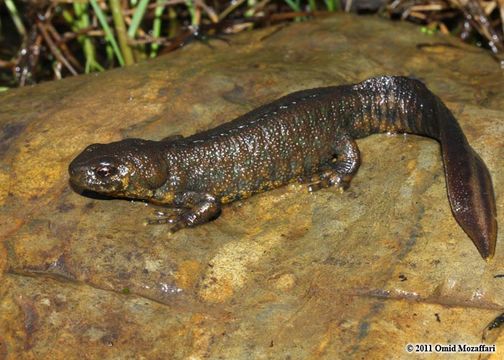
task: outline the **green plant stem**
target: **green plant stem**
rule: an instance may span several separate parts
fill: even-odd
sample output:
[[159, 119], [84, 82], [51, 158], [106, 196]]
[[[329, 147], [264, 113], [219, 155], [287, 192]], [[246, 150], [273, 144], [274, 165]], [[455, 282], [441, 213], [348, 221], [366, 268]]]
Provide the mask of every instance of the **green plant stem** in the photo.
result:
[[149, 0], [141, 0], [136, 8], [132, 18], [132, 21], [128, 30], [128, 34], [129, 38], [134, 39], [137, 31], [145, 14], [145, 12], [149, 3]]
[[[99, 71], [103, 71], [104, 69], [98, 62], [96, 59], [96, 50], [94, 44], [92, 40], [89, 36], [85, 35], [78, 36], [78, 40], [82, 46], [83, 52], [85, 56], [86, 60], [85, 69], [85, 73], [89, 73], [96, 70]], [[78, 18], [74, 19], [70, 16], [64, 16], [67, 20], [71, 24], [74, 31], [87, 28], [90, 26], [90, 22], [88, 14], [88, 4], [73, 3], [75, 16]]]
[[339, 5], [337, 4], [337, 0], [324, 0], [325, 3], [328, 11], [335, 11], [339, 9]]
[[[160, 37], [161, 31], [162, 20], [161, 17], [163, 13], [165, 7], [163, 4], [163, 0], [157, 0], [157, 5], [155, 9], [155, 15], [153, 23], [152, 36], [156, 39]], [[159, 45], [157, 42], [153, 42], [151, 45], [150, 57], [152, 58], [156, 56], [159, 49]]]
[[122, 14], [122, 10], [120, 0], [110, 0], [109, 2], [112, 14], [114, 24], [119, 43], [120, 48], [124, 57], [125, 65], [130, 65], [134, 64], [134, 59], [132, 50], [128, 43], [128, 36], [125, 23]]
[[109, 63], [112, 64], [115, 55], [116, 58], [117, 56], [117, 54], [114, 48], [111, 44], [112, 43], [107, 43], [106, 47], [105, 48], [106, 57]]
[[194, 0], [186, 0], [185, 2], [191, 17], [191, 25], [196, 28], [199, 26], [199, 17], [197, 16], [197, 12]]
[[176, 36], [179, 27], [177, 14], [173, 7], [169, 7], [168, 10], [168, 17], [169, 21], [168, 30], [168, 38], [172, 38]]
[[219, 14], [219, 20], [221, 20], [223, 19], [231, 13], [237, 8], [242, 5], [245, 1], [246, 0], [237, 0], [233, 2], [227, 8]]
[[89, 0], [89, 4], [90, 3], [97, 17], [99, 22], [105, 33], [105, 37], [112, 49], [120, 65], [124, 67], [124, 60], [120, 50], [118, 46], [114, 36], [107, 22], [105, 15], [97, 3], [97, 0]]
[[23, 36], [24, 38], [26, 35], [26, 29], [20, 17], [16, 7], [13, 0], [5, 0], [5, 3], [8, 10], [19, 34]]
[[[301, 0], [284, 0], [291, 8], [294, 12], [301, 12]], [[299, 16], [294, 19], [295, 22], [306, 20], [306, 17], [302, 16]]]
[[246, 17], [252, 17], [254, 12], [253, 8], [256, 4], [256, 0], [247, 0], [247, 5], [248, 9], [246, 11], [244, 15]]
[[284, 0], [291, 8], [292, 10], [296, 12], [300, 12], [301, 11], [300, 4], [299, 0]]

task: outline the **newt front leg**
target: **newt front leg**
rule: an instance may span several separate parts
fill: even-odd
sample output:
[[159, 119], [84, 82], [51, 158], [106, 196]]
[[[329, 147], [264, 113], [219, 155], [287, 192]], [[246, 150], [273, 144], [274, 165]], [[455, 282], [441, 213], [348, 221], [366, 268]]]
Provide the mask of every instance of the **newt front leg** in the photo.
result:
[[174, 224], [169, 231], [173, 233], [185, 227], [191, 227], [211, 221], [219, 216], [221, 212], [221, 203], [213, 196], [211, 194], [194, 192], [189, 191], [175, 194], [172, 204], [177, 213], [156, 219], [147, 220], [149, 225], [168, 224]]

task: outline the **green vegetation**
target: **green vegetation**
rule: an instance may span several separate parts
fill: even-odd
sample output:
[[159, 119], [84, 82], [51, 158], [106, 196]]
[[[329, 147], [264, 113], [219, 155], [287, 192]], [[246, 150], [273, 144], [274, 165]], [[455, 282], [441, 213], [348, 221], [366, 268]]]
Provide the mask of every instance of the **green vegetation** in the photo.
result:
[[[359, 0], [186, 0], [88, 0], [60, 1], [42, 0], [21, 2], [6, 0], [0, 3], [0, 85], [4, 91], [5, 86], [23, 85], [56, 78], [104, 70], [118, 66], [127, 66], [164, 52], [175, 50], [191, 41], [214, 35], [218, 36], [287, 21], [303, 21], [312, 17], [326, 16], [335, 11], [359, 11]], [[497, 59], [502, 59], [501, 54], [504, 50], [504, 43], [502, 38], [504, 10], [500, 8], [502, 1], [471, 0], [464, 5], [453, 0], [427, 0], [423, 3], [396, 0], [386, 2], [376, 2], [374, 8], [367, 12], [379, 12], [394, 18], [412, 20], [423, 25], [419, 30], [428, 35], [436, 32], [449, 33], [488, 46]], [[11, 24], [8, 35], [4, 34], [7, 30], [6, 22]]]

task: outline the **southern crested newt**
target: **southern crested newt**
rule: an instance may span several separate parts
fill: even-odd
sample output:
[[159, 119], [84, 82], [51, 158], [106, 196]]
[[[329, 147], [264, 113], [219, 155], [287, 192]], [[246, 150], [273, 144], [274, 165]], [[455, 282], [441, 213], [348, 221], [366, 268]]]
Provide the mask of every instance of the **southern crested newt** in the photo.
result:
[[412, 78], [383, 76], [369, 79], [357, 84], [310, 89], [292, 93], [214, 128], [188, 137], [174, 136], [158, 141], [131, 138], [107, 144], [92, 144], [73, 160], [69, 167], [70, 180], [74, 187], [116, 197], [140, 199], [174, 208], [174, 214], [154, 222], [172, 223], [171, 232], [205, 223], [219, 216], [222, 205], [264, 191], [278, 187], [301, 177], [312, 184], [308, 187], [311, 191], [330, 186], [347, 187], [360, 166], [359, 150], [354, 139], [362, 138], [375, 133], [412, 133], [436, 139], [440, 143], [445, 172], [448, 197], [454, 217], [472, 240], [483, 258], [490, 258], [494, 255], [497, 235], [496, 206], [490, 174], [483, 161], [471, 147], [451, 111], [421, 82]]

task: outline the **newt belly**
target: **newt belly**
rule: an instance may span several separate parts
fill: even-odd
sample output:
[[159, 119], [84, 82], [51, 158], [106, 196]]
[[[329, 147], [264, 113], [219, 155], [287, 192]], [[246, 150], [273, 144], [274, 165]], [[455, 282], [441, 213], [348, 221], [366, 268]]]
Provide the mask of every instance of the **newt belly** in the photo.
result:
[[468, 143], [458, 123], [448, 108], [418, 80], [402, 77], [376, 77], [357, 84], [312, 89], [295, 92], [263, 106], [218, 127], [187, 137], [173, 136], [160, 141], [129, 139], [107, 144], [94, 144], [87, 147], [69, 166], [70, 180], [75, 187], [111, 196], [141, 199], [178, 209], [175, 214], [162, 220], [173, 224], [172, 231], [204, 223], [217, 217], [223, 204], [283, 185], [294, 179], [303, 178], [310, 182], [310, 190], [333, 186], [348, 187], [360, 164], [359, 150], [354, 140], [376, 133], [410, 133], [430, 137], [440, 142], [446, 178], [448, 196], [454, 217], [472, 240], [483, 258], [489, 258], [494, 254], [497, 234], [496, 209], [491, 177], [484, 163]]

